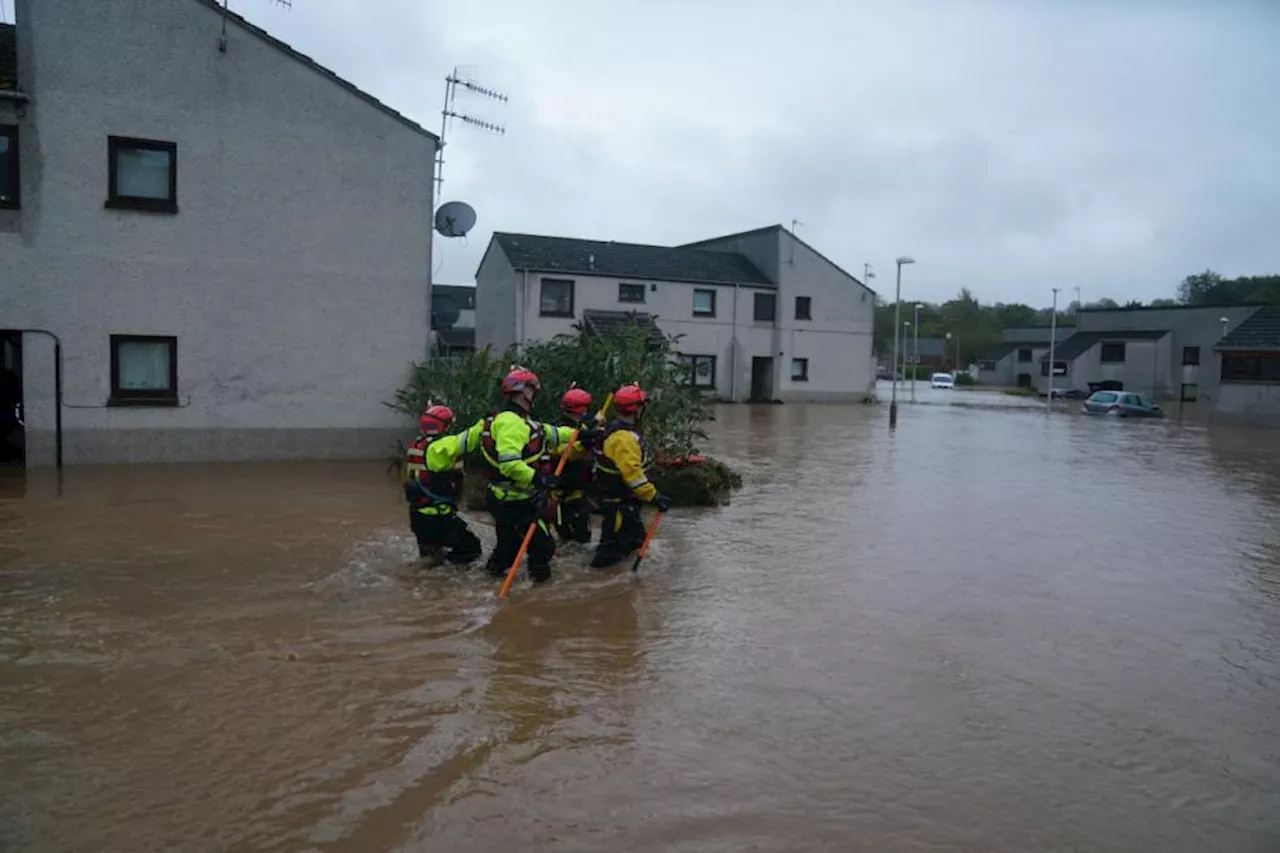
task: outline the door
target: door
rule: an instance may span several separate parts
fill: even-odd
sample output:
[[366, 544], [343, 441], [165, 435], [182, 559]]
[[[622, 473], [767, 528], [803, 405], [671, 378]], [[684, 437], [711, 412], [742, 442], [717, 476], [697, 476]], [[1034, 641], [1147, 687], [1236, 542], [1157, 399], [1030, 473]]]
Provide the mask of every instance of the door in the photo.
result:
[[773, 399], [772, 385], [773, 373], [773, 357], [752, 357], [751, 387], [750, 402], [767, 402]]
[[23, 465], [25, 461], [25, 450], [23, 419], [22, 358], [22, 332], [0, 329], [0, 465]]

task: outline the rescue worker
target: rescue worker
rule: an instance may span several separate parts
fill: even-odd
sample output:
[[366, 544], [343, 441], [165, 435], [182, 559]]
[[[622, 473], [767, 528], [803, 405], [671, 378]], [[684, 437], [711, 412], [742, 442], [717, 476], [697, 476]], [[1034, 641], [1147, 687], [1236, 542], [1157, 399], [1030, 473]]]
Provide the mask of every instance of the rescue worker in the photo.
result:
[[620, 387], [614, 394], [612, 407], [615, 417], [603, 430], [594, 461], [594, 475], [603, 514], [600, 539], [590, 566], [597, 568], [606, 568], [617, 564], [642, 546], [646, 533], [640, 511], [641, 502], [652, 503], [660, 511], [666, 511], [670, 505], [669, 498], [659, 492], [647, 477], [646, 471], [652, 464], [652, 458], [639, 426], [648, 395], [635, 383]]
[[[547, 492], [557, 486], [555, 475], [539, 464], [545, 451], [554, 451], [568, 444], [575, 430], [571, 427], [545, 424], [532, 420], [530, 413], [541, 383], [532, 371], [516, 366], [502, 379], [502, 392], [506, 400], [505, 409], [479, 422], [478, 442], [482, 455], [490, 467], [490, 481], [486, 496], [486, 506], [494, 520], [497, 540], [486, 567], [495, 576], [504, 576], [511, 567], [530, 524], [536, 524], [527, 553], [529, 575], [535, 583], [545, 582], [551, 575], [551, 563], [556, 545], [547, 522], [542, 516], [547, 503]], [[468, 438], [468, 446], [476, 441]]]
[[410, 526], [418, 542], [420, 557], [443, 557], [453, 564], [465, 564], [476, 560], [482, 553], [482, 544], [458, 513], [457, 502], [462, 486], [462, 453], [458, 448], [465, 446], [463, 436], [445, 435], [454, 423], [455, 413], [446, 405], [428, 405], [419, 419], [419, 434], [407, 448], [404, 493], [409, 504]]
[[591, 445], [594, 423], [589, 413], [592, 397], [589, 392], [575, 386], [570, 388], [561, 399], [561, 426], [579, 427], [583, 429], [578, 440], [568, 450], [569, 456], [560, 475], [558, 486], [553, 493], [555, 508], [553, 521], [560, 538], [587, 544], [591, 539], [591, 506], [586, 494], [591, 472]]

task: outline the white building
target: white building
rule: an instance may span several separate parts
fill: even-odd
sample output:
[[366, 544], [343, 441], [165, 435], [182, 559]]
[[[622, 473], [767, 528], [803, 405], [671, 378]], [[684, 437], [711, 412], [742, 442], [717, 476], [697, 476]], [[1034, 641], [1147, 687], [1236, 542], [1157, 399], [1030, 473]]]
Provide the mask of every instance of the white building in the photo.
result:
[[683, 335], [679, 350], [694, 363], [696, 384], [727, 400], [862, 401], [874, 391], [875, 376], [873, 356], [874, 292], [782, 227], [774, 226], [679, 247], [656, 246], [495, 232], [477, 271], [476, 345], [500, 350], [517, 341], [546, 339], [572, 330], [574, 322], [603, 322], [623, 311], [635, 311], [638, 318], [652, 318], [664, 333]]
[[212, 0], [16, 0], [16, 73], [0, 73], [0, 138], [9, 142], [1, 165], [21, 186], [0, 212], [0, 328], [9, 362], [20, 365], [29, 466], [54, 461], [54, 360], [52, 340], [23, 330], [48, 329], [63, 342], [65, 463], [311, 458], [374, 458], [385, 455], [407, 421], [383, 405], [407, 379], [409, 363], [427, 354], [435, 136]]

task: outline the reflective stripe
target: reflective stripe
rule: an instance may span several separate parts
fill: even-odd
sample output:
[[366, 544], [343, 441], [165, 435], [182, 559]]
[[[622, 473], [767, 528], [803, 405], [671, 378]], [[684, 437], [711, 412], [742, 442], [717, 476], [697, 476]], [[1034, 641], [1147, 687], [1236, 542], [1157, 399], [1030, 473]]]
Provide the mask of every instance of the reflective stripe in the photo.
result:
[[420, 514], [434, 516], [453, 514], [455, 511], [454, 507], [450, 505], [441, 505], [439, 506], [431, 506], [416, 508], [415, 511]]
[[523, 458], [521, 454], [517, 453], [515, 454], [506, 454], [498, 456], [498, 463], [500, 464], [506, 462], [516, 461]]
[[648, 483], [649, 481], [646, 476], [642, 476], [638, 479], [633, 481], [625, 481], [625, 485], [630, 488], [635, 489]]

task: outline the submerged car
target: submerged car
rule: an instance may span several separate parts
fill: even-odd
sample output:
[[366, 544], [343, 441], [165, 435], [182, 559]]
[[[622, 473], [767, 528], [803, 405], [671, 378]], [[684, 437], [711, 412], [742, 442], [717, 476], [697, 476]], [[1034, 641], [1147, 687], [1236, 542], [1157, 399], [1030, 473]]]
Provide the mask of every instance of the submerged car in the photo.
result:
[[950, 374], [946, 373], [936, 373], [931, 376], [931, 388], [938, 389], [938, 388], [953, 389], [955, 385], [954, 377]]
[[1132, 417], [1163, 418], [1165, 413], [1145, 395], [1136, 393], [1119, 391], [1096, 391], [1083, 403], [1082, 410], [1083, 414], [1123, 417]]

